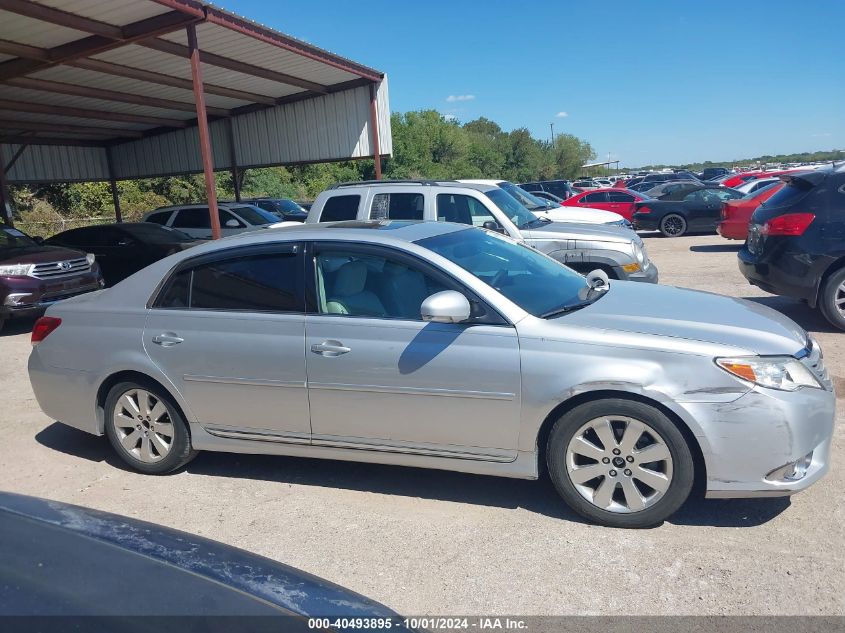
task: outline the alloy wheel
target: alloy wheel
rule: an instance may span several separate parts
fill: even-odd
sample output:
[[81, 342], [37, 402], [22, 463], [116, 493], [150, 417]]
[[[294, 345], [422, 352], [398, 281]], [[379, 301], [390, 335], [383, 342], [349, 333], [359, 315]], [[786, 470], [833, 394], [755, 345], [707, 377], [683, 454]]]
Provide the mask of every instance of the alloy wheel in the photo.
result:
[[112, 422], [118, 440], [125, 451], [134, 458], [145, 463], [155, 463], [165, 458], [170, 451], [174, 437], [174, 426], [164, 403], [152, 393], [143, 389], [131, 389], [118, 398], [112, 414]]
[[842, 282], [836, 289], [834, 293], [834, 305], [839, 314], [845, 319], [845, 282]]
[[672, 484], [673, 470], [673, 460], [667, 444], [657, 431], [640, 420], [623, 416], [602, 416], [586, 423], [572, 436], [566, 451], [566, 468], [568, 477], [580, 495], [596, 507], [615, 513], [632, 513], [641, 511], [654, 505], [666, 494]]
[[674, 215], [669, 215], [662, 220], [661, 227], [665, 235], [672, 237], [682, 235], [685, 229], [685, 222], [680, 216]]

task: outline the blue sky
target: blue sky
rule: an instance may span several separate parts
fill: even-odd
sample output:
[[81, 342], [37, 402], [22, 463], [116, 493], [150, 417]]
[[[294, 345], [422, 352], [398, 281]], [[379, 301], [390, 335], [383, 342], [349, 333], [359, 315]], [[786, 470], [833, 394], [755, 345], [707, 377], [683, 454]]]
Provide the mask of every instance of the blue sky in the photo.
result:
[[484, 115], [508, 130], [525, 126], [537, 137], [549, 138], [551, 121], [557, 133], [571, 133], [588, 140], [603, 160], [608, 154], [628, 165], [723, 160], [769, 154], [845, 148], [845, 68], [842, 56], [845, 1], [749, 0], [725, 3], [691, 3], [651, 0], [601, 1], [428, 0], [424, 2], [313, 0], [217, 0], [224, 8], [388, 73], [392, 110], [436, 109], [465, 122]]

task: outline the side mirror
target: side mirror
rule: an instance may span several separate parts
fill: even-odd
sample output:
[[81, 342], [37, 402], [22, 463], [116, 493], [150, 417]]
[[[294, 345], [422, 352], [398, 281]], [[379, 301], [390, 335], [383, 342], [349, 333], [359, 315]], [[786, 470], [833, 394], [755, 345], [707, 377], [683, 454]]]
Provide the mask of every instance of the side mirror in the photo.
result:
[[504, 233], [504, 229], [496, 222], [487, 220], [482, 224], [482, 228], [500, 233]]
[[229, 219], [231, 220], [226, 221], [225, 226], [228, 228], [241, 228], [241, 224], [238, 220], [234, 219]]
[[469, 319], [471, 311], [470, 303], [464, 295], [456, 291], [448, 290], [433, 294], [425, 299], [421, 305], [421, 316], [423, 321], [441, 323], [460, 323]]

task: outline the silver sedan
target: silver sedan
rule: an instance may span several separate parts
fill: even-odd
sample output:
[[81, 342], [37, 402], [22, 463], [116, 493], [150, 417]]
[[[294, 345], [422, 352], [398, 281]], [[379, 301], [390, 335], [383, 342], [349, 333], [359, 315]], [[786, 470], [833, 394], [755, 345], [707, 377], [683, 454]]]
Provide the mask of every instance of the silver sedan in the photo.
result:
[[182, 467], [200, 450], [286, 455], [395, 464], [536, 480], [544, 462], [560, 495], [576, 511], [594, 521], [611, 526], [642, 527], [660, 522], [684, 504], [698, 478], [709, 497], [787, 496], [812, 484], [827, 472], [836, 400], [817, 344], [796, 323], [767, 308], [746, 301], [670, 287], [607, 280], [600, 272], [585, 277], [539, 252], [492, 232], [448, 223], [354, 222], [267, 230], [208, 243], [157, 262], [112, 288], [58, 303], [35, 325], [29, 371], [36, 397], [46, 415], [93, 434], [107, 436], [119, 456], [138, 471], [159, 475]]

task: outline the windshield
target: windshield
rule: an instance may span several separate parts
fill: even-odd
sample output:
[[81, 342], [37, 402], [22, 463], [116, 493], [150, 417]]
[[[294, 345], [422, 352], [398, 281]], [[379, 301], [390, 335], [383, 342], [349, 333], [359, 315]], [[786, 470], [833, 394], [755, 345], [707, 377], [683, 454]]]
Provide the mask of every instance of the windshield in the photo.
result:
[[0, 251], [18, 248], [37, 246], [37, 243], [20, 231], [11, 227], [3, 226], [0, 230]]
[[501, 188], [497, 188], [486, 192], [485, 195], [492, 200], [495, 205], [520, 229], [524, 229], [543, 224], [538, 218], [513, 197]]
[[235, 213], [249, 224], [254, 225], [259, 225], [270, 224], [278, 222], [280, 218], [269, 212], [252, 205], [245, 205], [243, 206], [230, 206], [229, 210]]
[[527, 312], [539, 317], [551, 312], [583, 304], [587, 286], [585, 278], [567, 267], [531, 248], [507, 238], [485, 231], [469, 229], [444, 234], [420, 240], [418, 244], [448, 259], [499, 292]]
[[279, 200], [264, 200], [254, 201], [252, 204], [269, 212], [283, 215], [288, 214], [307, 214], [307, 211], [295, 202], [296, 201], [285, 199]]
[[774, 187], [782, 185], [784, 183], [781, 181], [775, 181], [777, 182], [772, 182], [749, 193], [748, 193], [742, 197], [742, 200], [748, 200], [756, 198], [766, 192], [770, 190]]
[[503, 182], [498, 185], [529, 210], [544, 210], [556, 206], [509, 182]]

